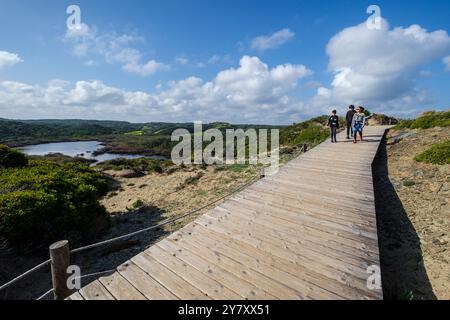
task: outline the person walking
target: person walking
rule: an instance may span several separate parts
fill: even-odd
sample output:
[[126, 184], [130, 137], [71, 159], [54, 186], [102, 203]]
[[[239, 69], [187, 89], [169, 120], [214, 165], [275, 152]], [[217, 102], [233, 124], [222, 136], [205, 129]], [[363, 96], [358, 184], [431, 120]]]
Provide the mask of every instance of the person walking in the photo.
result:
[[354, 143], [357, 143], [357, 135], [359, 134], [361, 143], [363, 140], [363, 131], [366, 121], [366, 116], [364, 112], [365, 109], [361, 106], [359, 106], [356, 113], [354, 115], [352, 120], [352, 124]]
[[328, 124], [326, 124], [330, 127], [331, 137], [331, 141], [332, 143], [336, 143], [337, 141], [337, 131], [339, 128], [339, 118], [337, 115], [337, 111], [335, 110], [333, 110], [331, 115], [328, 120]]
[[355, 110], [355, 106], [354, 105], [350, 105], [346, 115], [346, 123], [347, 135], [347, 139], [350, 139], [350, 136], [353, 136], [353, 132], [352, 125], [353, 117], [356, 112]]

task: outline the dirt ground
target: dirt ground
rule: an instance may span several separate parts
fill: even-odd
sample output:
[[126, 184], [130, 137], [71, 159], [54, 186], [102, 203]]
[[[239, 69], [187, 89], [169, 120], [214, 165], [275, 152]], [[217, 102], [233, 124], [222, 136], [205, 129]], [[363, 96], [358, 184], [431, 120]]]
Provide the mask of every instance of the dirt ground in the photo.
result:
[[374, 165], [374, 177], [378, 219], [383, 283], [386, 299], [450, 299], [450, 187], [450, 165], [434, 165], [416, 162], [413, 157], [427, 149], [433, 144], [450, 138], [450, 128], [434, 128], [425, 130], [391, 131], [388, 135], [387, 146], [382, 147]]
[[[118, 172], [106, 171], [105, 173], [113, 177], [119, 184], [119, 191], [110, 192], [101, 202], [112, 216], [132, 211], [133, 205], [136, 201], [142, 201], [142, 208], [136, 213], [141, 214], [150, 208], [150, 211], [157, 209], [160, 213], [161, 220], [180, 215], [203, 206], [208, 203], [224, 196], [243, 185], [251, 179], [257, 178], [257, 168], [252, 166], [234, 166], [227, 169], [210, 166], [205, 168], [197, 167], [188, 167], [169, 174], [161, 174], [155, 173], [135, 178], [122, 178]], [[165, 227], [166, 232], [171, 232], [179, 227], [179, 223], [174, 225]], [[199, 215], [195, 214], [185, 220], [192, 220]], [[184, 220], [181, 224], [187, 224]]]

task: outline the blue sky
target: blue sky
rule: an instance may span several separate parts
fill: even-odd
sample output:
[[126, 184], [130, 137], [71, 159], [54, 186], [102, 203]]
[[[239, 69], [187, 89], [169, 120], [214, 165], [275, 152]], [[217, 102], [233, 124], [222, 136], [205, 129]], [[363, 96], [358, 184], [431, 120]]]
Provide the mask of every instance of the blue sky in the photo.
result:
[[[220, 0], [134, 1], [62, 1], [0, 0], [0, 118], [74, 118], [140, 121], [228, 121], [236, 123], [290, 123], [328, 112], [333, 107], [343, 112], [350, 103], [363, 105], [374, 111], [409, 117], [428, 109], [448, 109], [450, 98], [450, 23], [448, 17], [450, 1], [302, 1]], [[381, 30], [370, 30], [364, 25], [369, 16], [365, 10], [371, 3], [381, 7], [382, 25]], [[80, 6], [82, 29], [73, 33], [67, 30], [67, 7], [73, 4]]]

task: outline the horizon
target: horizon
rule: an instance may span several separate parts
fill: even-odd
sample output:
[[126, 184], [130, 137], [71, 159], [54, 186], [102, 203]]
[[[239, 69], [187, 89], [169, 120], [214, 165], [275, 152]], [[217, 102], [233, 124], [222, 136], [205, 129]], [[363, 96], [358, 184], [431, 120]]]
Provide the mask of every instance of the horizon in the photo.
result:
[[79, 28], [69, 29], [67, 23], [73, 11], [65, 12], [73, 2], [48, 0], [37, 3], [0, 0], [0, 108], [0, 118], [19, 120], [73, 120], [126, 121], [132, 123], [166, 122], [171, 123], [202, 121], [206, 123], [219, 122], [276, 125], [287, 125], [325, 114], [336, 108], [343, 115], [350, 104], [362, 105], [373, 112], [403, 118], [413, 118], [424, 111], [449, 109], [450, 93], [447, 89], [450, 85], [450, 21], [446, 18], [450, 3], [438, 1], [377, 1], [381, 13], [380, 28], [370, 29], [367, 25], [371, 15], [366, 12], [371, 3], [367, 1], [285, 1], [281, 3], [248, 1], [236, 4], [220, 0], [130, 2], [110, 1], [77, 1], [81, 13]]

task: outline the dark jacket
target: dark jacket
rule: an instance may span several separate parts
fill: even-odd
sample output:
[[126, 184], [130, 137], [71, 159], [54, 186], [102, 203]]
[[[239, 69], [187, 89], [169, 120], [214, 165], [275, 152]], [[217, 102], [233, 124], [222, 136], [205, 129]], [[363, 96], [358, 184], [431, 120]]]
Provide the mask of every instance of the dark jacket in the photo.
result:
[[327, 125], [331, 127], [338, 128], [339, 128], [339, 117], [334, 115], [333, 115], [329, 117]]
[[356, 112], [355, 110], [349, 110], [346, 115], [346, 121], [347, 125], [351, 125], [353, 118], [353, 117]]

